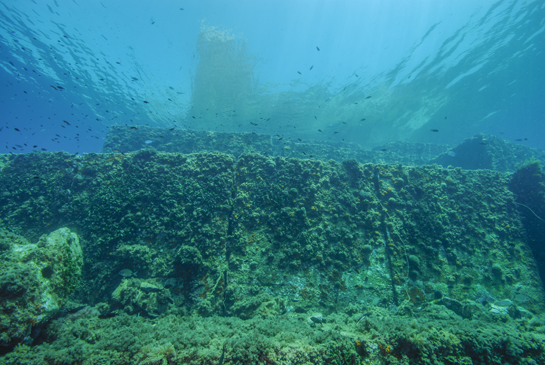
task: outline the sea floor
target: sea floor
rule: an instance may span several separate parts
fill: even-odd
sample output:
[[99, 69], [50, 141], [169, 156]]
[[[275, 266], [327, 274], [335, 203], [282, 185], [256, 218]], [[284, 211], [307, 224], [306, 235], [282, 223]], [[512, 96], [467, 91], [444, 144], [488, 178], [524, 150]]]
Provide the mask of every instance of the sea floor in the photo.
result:
[[384, 308], [372, 307], [353, 313], [286, 313], [282, 315], [269, 315], [265, 313], [247, 320], [231, 317], [206, 317], [175, 312], [153, 319], [124, 314], [104, 319], [99, 318], [96, 311], [88, 307], [52, 321], [37, 339], [40, 344], [31, 346], [20, 345], [0, 360], [3, 364], [222, 364], [468, 364], [544, 364], [545, 316], [532, 316], [523, 312], [515, 313], [492, 311], [484, 306], [476, 310], [472, 320], [464, 319], [443, 305], [430, 303], [417, 307], [409, 303], [397, 308], [397, 314]]

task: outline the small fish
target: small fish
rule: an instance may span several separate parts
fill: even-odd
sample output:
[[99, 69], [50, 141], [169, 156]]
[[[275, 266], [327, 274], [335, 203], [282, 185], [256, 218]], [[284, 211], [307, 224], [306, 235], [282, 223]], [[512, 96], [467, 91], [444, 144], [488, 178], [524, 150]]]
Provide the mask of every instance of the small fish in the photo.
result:
[[138, 78], [134, 77], [130, 77], [132, 78], [132, 81], [138, 81]]
[[69, 309], [66, 310], [61, 312], [62, 313], [66, 313], [70, 314], [75, 313], [87, 307], [88, 306], [83, 305]]
[[130, 129], [133, 130], [137, 129], [137, 127], [133, 126], [131, 126]]
[[368, 96], [364, 99], [368, 99], [372, 97], [373, 96]]
[[146, 104], [148, 104], [150, 102], [146, 101], [142, 101]]
[[301, 72], [299, 71], [296, 72], [301, 75]]
[[224, 343], [221, 356], [217, 365], [223, 365], [225, 355], [226, 343], [225, 341]]
[[109, 312], [111, 313], [102, 314], [97, 317], [100, 319], [106, 319], [114, 317], [118, 315], [116, 312]]
[[170, 129], [168, 130], [171, 131], [172, 131], [176, 128], [172, 128]]
[[312, 65], [309, 70], [309, 71], [313, 69], [313, 65]]
[[314, 117], [317, 121], [317, 117], [315, 116]]
[[359, 121], [365, 121], [367, 119], [365, 118], [364, 118]]
[[346, 122], [342, 122], [342, 124], [348, 124]]
[[439, 130], [437, 129], [432, 129], [429, 131], [435, 132], [439, 132]]
[[150, 144], [154, 142], [151, 140], [147, 140], [143, 143], [148, 144]]
[[15, 128], [13, 129], [20, 132], [21, 131], [17, 128]]
[[457, 154], [453, 151], [448, 151], [447, 154], [448, 155], [452, 157], [453, 157]]
[[360, 77], [356, 74], [353, 74], [357, 77]]
[[132, 277], [132, 276], [136, 277], [136, 273], [129, 269], [124, 269], [120, 271], [119, 274], [120, 275], [124, 277]]
[[320, 50], [320, 49], [317, 45], [316, 48], [319, 52]]
[[322, 130], [318, 129], [319, 132], [322, 132]]
[[381, 149], [380, 151], [384, 152], [388, 150], [386, 149]]
[[65, 124], [70, 125], [70, 123], [64, 120], [63, 121]]

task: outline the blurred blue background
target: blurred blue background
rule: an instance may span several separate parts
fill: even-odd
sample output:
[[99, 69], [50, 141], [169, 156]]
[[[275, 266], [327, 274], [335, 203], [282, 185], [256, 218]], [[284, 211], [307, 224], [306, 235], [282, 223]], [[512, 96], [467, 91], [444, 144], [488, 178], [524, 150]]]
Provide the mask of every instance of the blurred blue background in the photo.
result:
[[0, 3], [0, 68], [2, 84], [0, 96], [0, 147], [4, 153], [18, 153], [36, 150], [64, 150], [72, 153], [99, 152], [110, 125], [120, 124], [234, 132], [275, 133], [286, 137], [355, 142], [366, 148], [397, 140], [453, 145], [481, 131], [532, 147], [544, 149], [545, 123], [544, 58], [545, 3], [541, 1], [503, 0], [472, 0], [256, 1], [171, 1], [19, 0]]

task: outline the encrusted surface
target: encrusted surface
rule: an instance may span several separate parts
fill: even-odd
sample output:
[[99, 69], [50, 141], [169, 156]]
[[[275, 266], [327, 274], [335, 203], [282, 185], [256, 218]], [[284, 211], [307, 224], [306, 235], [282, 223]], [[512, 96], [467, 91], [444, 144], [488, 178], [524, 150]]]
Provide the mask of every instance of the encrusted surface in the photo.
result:
[[[538, 318], [543, 309], [543, 292], [509, 185], [510, 175], [488, 170], [468, 171], [431, 166], [411, 167], [395, 165], [360, 164], [353, 159], [343, 162], [275, 157], [246, 153], [237, 158], [219, 153], [182, 154], [146, 150], [123, 154], [93, 154], [78, 157], [60, 153], [29, 154], [10, 158], [0, 175], [3, 191], [0, 214], [4, 225], [32, 239], [61, 225], [77, 231], [82, 243], [86, 265], [84, 280], [72, 300], [98, 308], [93, 318], [102, 312], [102, 323], [140, 316], [156, 322], [169, 315], [209, 323], [215, 315], [256, 322], [273, 318], [281, 322], [301, 319], [310, 332], [319, 331], [334, 316], [342, 316], [342, 325], [328, 327], [333, 354], [324, 346], [313, 359], [356, 355], [355, 360], [391, 355], [401, 360], [407, 353], [398, 349], [430, 340], [463, 343], [458, 336], [470, 336], [435, 326], [417, 338], [408, 331], [398, 336], [390, 332], [379, 340], [367, 337], [373, 327], [366, 318], [382, 318], [407, 326], [415, 316], [430, 324], [440, 316], [493, 326], [505, 321], [522, 324]], [[172, 346], [181, 358], [179, 344], [172, 341], [160, 344], [165, 348]], [[263, 353], [276, 352], [274, 341], [263, 345]], [[211, 345], [218, 361], [223, 341]], [[294, 342], [295, 352], [304, 353], [305, 344]], [[244, 363], [229, 355], [224, 363]], [[323, 315], [324, 323], [317, 323], [309, 318]], [[416, 356], [428, 354], [425, 343]], [[183, 363], [169, 355], [168, 361]], [[50, 331], [65, 331], [60, 326]], [[454, 346], [449, 356], [458, 353]]]

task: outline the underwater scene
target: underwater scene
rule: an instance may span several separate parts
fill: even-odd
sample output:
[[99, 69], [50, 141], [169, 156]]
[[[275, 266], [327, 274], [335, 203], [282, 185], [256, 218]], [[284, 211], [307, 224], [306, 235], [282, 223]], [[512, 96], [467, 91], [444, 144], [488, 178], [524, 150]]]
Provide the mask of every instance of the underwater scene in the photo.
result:
[[340, 0], [192, 0], [0, 0], [0, 313], [0, 364], [300, 365], [415, 364], [545, 364], [545, 2], [541, 0]]

